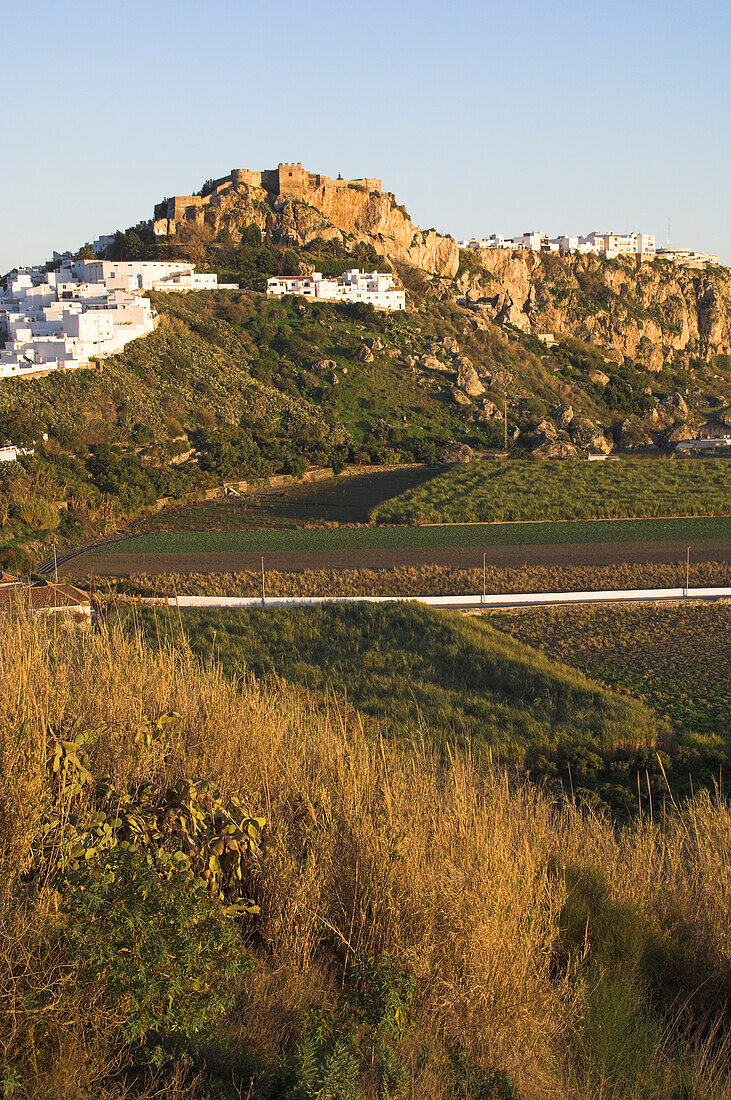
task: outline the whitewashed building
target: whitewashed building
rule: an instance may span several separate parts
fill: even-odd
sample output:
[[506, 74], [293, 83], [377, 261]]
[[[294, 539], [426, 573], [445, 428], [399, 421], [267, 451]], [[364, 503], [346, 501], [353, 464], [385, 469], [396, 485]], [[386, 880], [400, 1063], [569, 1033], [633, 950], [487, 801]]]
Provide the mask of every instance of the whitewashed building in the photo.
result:
[[217, 275], [197, 273], [189, 262], [114, 262], [98, 260], [74, 261], [54, 272], [46, 272], [39, 268], [22, 270], [8, 276], [5, 293], [0, 295], [0, 340], [5, 340], [0, 355], [0, 378], [25, 377], [54, 370], [86, 367], [103, 356], [119, 352], [132, 340], [151, 332], [155, 325], [155, 313], [143, 290], [165, 290], [216, 289]]
[[477, 251], [484, 248], [544, 252], [595, 254], [610, 258], [626, 255], [631, 256], [639, 260], [651, 260], [655, 258], [655, 235], [638, 233], [619, 234], [593, 232], [585, 236], [567, 234], [552, 238], [542, 232], [534, 230], [526, 232], [513, 238], [506, 238], [498, 234], [480, 239], [471, 239], [458, 242], [459, 247]]
[[364, 272], [358, 269], [350, 269], [337, 278], [329, 278], [316, 271], [310, 275], [298, 276], [279, 276], [267, 279], [267, 295], [272, 296], [295, 295], [332, 301], [366, 302], [381, 310], [405, 310], [405, 290], [396, 288], [394, 276], [390, 273]]
[[657, 258], [667, 260], [680, 265], [697, 266], [702, 266], [706, 264], [713, 264], [718, 265], [720, 262], [719, 256], [701, 251], [689, 249], [668, 248], [657, 249], [656, 254]]

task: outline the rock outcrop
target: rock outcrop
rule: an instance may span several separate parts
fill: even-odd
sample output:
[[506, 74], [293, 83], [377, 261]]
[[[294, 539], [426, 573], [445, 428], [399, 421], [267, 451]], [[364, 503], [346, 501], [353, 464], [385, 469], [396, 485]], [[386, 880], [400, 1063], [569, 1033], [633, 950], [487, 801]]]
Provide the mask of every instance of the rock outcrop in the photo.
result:
[[609, 454], [614, 447], [605, 435], [601, 427], [588, 418], [584, 417], [575, 417], [571, 421], [568, 429], [573, 445], [590, 453]]
[[454, 363], [457, 369], [457, 386], [466, 393], [469, 397], [481, 397], [485, 392], [485, 388], [480, 380], [471, 360], [465, 356], [457, 356]]
[[[598, 256], [568, 256], [487, 248], [472, 255], [471, 265], [456, 278], [456, 290], [474, 314], [502, 324], [508, 323], [529, 334], [552, 332], [558, 337], [571, 336], [598, 345], [610, 359], [629, 358], [654, 371], [661, 370], [668, 361], [687, 367], [692, 357], [706, 358], [720, 354], [731, 354], [731, 269], [722, 267], [689, 268], [660, 261], [638, 265], [630, 258], [607, 262]], [[606, 386], [603, 377], [592, 380]]]
[[472, 461], [474, 455], [472, 449], [469, 445], [456, 443], [448, 446], [443, 453], [441, 460], [442, 464], [447, 465], [453, 465], [464, 464]]
[[158, 204], [154, 213], [154, 228], [157, 235], [174, 235], [190, 223], [210, 226], [215, 231], [226, 229], [234, 241], [239, 240], [243, 230], [256, 225], [263, 234], [278, 243], [303, 246], [316, 239], [336, 240], [352, 247], [359, 242], [368, 243], [389, 260], [419, 268], [429, 274], [447, 278], [456, 276], [459, 264], [459, 248], [454, 240], [431, 229], [424, 231], [415, 225], [393, 194], [382, 190], [380, 180], [336, 180], [303, 170], [300, 165], [280, 165], [278, 169], [262, 172], [234, 171], [227, 177], [213, 182], [208, 193], [202, 196], [178, 196]]
[[532, 452], [534, 456], [546, 459], [559, 459], [574, 458], [578, 456], [578, 452], [576, 447], [568, 441], [558, 440], [548, 441], [538, 447]]

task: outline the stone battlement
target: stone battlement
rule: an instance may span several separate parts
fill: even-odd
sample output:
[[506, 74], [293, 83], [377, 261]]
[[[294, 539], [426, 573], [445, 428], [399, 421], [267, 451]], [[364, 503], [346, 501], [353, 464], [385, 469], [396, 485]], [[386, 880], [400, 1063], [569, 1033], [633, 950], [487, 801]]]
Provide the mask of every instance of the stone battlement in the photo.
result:
[[223, 192], [245, 186], [264, 189], [272, 198], [304, 201], [320, 190], [323, 195], [329, 190], [340, 190], [350, 187], [366, 191], [382, 191], [381, 179], [371, 178], [347, 180], [335, 179], [303, 169], [301, 163], [280, 162], [276, 169], [257, 171], [245, 169], [232, 169], [229, 175], [213, 182], [208, 193], [204, 195], [175, 196], [157, 204], [154, 209], [153, 228], [157, 235], [174, 234], [182, 222], [205, 221], [205, 208], [214, 203]]

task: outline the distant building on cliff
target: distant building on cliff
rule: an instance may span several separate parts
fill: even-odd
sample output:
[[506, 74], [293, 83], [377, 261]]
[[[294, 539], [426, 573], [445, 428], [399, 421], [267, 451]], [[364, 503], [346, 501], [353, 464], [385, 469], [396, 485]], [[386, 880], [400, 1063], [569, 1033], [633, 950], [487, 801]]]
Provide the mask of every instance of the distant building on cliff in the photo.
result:
[[626, 255], [641, 261], [655, 259], [655, 240], [654, 235], [636, 232], [624, 234], [593, 232], [585, 236], [565, 235], [550, 239], [547, 234], [535, 230], [526, 232], [513, 238], [506, 238], [498, 234], [482, 239], [471, 239], [458, 242], [460, 248], [468, 248], [476, 251], [484, 248], [543, 252], [595, 254], [610, 258]]
[[280, 163], [276, 169], [257, 171], [242, 169], [233, 169], [229, 175], [209, 182], [203, 187], [201, 194], [167, 198], [154, 206], [153, 225], [154, 233], [159, 236], [174, 235], [180, 225], [187, 223], [205, 223], [207, 210], [225, 193], [244, 185], [264, 189], [270, 196], [300, 201], [310, 201], [314, 198], [324, 199], [327, 194], [350, 188], [366, 191], [382, 191], [381, 179], [369, 178], [346, 180], [340, 178], [335, 179], [303, 169], [301, 163]]
[[267, 295], [272, 296], [295, 295], [322, 300], [341, 302], [367, 302], [379, 310], [405, 310], [405, 291], [395, 287], [395, 279], [391, 273], [365, 272], [353, 268], [337, 278], [328, 278], [317, 272], [303, 276], [279, 276], [267, 279]]
[[702, 266], [706, 264], [720, 264], [719, 256], [691, 249], [668, 248], [664, 248], [658, 249], [656, 253], [657, 258], [669, 261], [680, 265], [695, 266]]

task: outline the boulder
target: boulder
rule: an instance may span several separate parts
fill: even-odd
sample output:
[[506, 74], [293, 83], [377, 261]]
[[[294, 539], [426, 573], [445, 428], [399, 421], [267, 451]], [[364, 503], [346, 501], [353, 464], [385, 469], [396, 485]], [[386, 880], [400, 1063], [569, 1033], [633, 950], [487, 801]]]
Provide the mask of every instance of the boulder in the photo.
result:
[[366, 363], [370, 363], [374, 361], [374, 355], [372, 350], [365, 343], [360, 345], [356, 354], [356, 357], [359, 362]]
[[574, 417], [571, 422], [568, 429], [573, 443], [576, 447], [589, 451], [590, 453], [609, 454], [612, 449], [612, 444], [605, 435], [601, 427], [588, 418], [582, 417]]
[[363, 343], [374, 352], [383, 350], [384, 346], [382, 340], [378, 337], [372, 337], [368, 338], [364, 338]]
[[564, 404], [557, 404], [552, 407], [550, 411], [552, 417], [556, 423], [559, 429], [563, 430], [567, 429], [572, 420], [574, 415], [572, 406]]
[[686, 440], [694, 439], [696, 436], [695, 432], [685, 423], [681, 422], [668, 430], [664, 437], [664, 443], [668, 446], [672, 447], [679, 442]]
[[688, 406], [685, 400], [679, 392], [675, 392], [661, 399], [661, 403], [665, 408], [675, 410], [682, 419], [686, 419], [689, 414]]
[[618, 429], [618, 445], [625, 450], [634, 450], [647, 448], [655, 445], [654, 437], [649, 426], [644, 424], [637, 416], [633, 415], [619, 423]]
[[562, 440], [553, 440], [544, 443], [531, 452], [534, 456], [545, 459], [564, 459], [577, 457], [578, 453], [576, 448], [572, 443]]
[[472, 448], [465, 444], [455, 444], [448, 445], [443, 454], [441, 460], [442, 464], [447, 465], [465, 464], [473, 460], [473, 453]]
[[479, 378], [471, 360], [465, 356], [455, 357], [454, 364], [457, 370], [457, 386], [470, 396], [475, 397], [482, 396], [485, 392], [485, 388]]
[[605, 373], [597, 369], [592, 369], [589, 373], [589, 380], [601, 386], [605, 386], [610, 382], [610, 377]]
[[337, 364], [335, 361], [328, 359], [321, 359], [313, 363], [313, 370], [320, 372], [332, 371], [337, 369]]
[[543, 418], [535, 428], [536, 436], [541, 435], [545, 437], [544, 440], [549, 439], [555, 439], [557, 435], [557, 429], [553, 423]]
[[485, 398], [481, 403], [481, 410], [485, 417], [489, 419], [503, 419], [503, 412], [494, 402], [487, 398]]
[[459, 351], [459, 346], [457, 341], [454, 337], [448, 336], [441, 340], [441, 345], [448, 353], [457, 354]]
[[419, 361], [422, 367], [426, 369], [435, 370], [442, 372], [448, 372], [452, 370], [433, 355], [422, 355]]
[[473, 401], [461, 390], [455, 387], [452, 391], [452, 398], [457, 405], [464, 407], [471, 406]]

